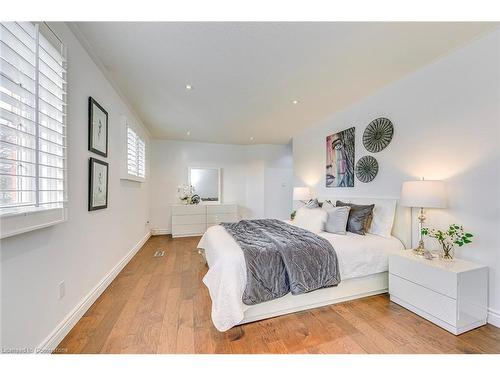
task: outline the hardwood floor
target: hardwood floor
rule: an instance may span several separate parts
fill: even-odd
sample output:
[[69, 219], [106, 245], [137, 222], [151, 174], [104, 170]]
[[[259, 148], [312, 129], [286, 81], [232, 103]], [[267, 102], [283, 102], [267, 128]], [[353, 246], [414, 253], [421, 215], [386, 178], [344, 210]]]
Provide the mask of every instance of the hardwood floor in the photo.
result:
[[[201, 281], [207, 269], [202, 258], [195, 249], [199, 238], [173, 239], [167, 236], [157, 236], [151, 238], [135, 256], [59, 345], [58, 350], [68, 353], [500, 353], [500, 329], [487, 325], [457, 337], [397, 305], [390, 302], [387, 295], [381, 295], [288, 315], [236, 327], [224, 333], [218, 332], [211, 323], [210, 314], [211, 302], [206, 288]], [[158, 249], [165, 250], [165, 257], [154, 258], [153, 254]]]

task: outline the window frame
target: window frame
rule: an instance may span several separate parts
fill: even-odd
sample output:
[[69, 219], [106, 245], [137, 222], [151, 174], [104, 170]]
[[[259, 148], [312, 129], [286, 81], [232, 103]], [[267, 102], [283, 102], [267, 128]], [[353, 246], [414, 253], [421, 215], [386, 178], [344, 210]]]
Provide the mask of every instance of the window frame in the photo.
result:
[[[67, 53], [66, 46], [50, 26], [43, 22], [33, 22], [34, 27], [35, 51], [34, 81], [35, 89], [33, 95], [35, 103], [33, 121], [35, 129], [35, 162], [31, 163], [35, 169], [35, 204], [27, 206], [16, 211], [4, 212], [0, 207], [0, 239], [9, 237], [58, 224], [67, 221], [68, 183], [67, 162], [67, 139], [68, 135], [67, 126], [67, 104], [68, 100], [67, 81]], [[41, 81], [40, 76], [45, 74], [41, 71], [41, 56], [48, 53], [41, 45], [40, 37], [44, 37], [44, 42], [52, 45], [51, 39], [56, 40], [60, 43], [61, 71], [61, 91], [62, 99], [57, 99], [62, 103], [61, 118], [62, 133], [60, 133], [63, 141], [60, 145], [40, 137], [42, 124], [40, 116], [48, 116], [42, 113], [40, 101], [42, 101], [50, 106], [53, 105], [43, 98], [40, 92]], [[51, 177], [40, 176], [40, 167], [44, 165], [40, 158], [40, 153], [46, 153], [41, 145], [46, 141], [62, 148], [62, 167], [53, 166], [62, 172], [62, 200], [56, 201], [61, 207], [43, 207], [43, 205], [51, 204], [40, 200], [40, 192], [45, 191], [40, 188], [41, 181]], [[17, 164], [23, 161], [11, 159]], [[42, 89], [52, 94], [47, 87]], [[7, 79], [8, 75], [4, 77], [2, 72], [2, 78]], [[52, 46], [59, 52], [57, 46]], [[44, 60], [44, 64], [50, 67]]]

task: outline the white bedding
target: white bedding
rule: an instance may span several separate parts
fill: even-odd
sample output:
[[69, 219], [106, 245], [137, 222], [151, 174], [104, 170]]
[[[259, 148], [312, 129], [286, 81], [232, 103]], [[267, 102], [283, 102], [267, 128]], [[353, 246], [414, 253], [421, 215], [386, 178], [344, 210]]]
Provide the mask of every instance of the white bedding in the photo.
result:
[[[209, 269], [203, 280], [209, 291], [212, 301], [212, 320], [216, 328], [220, 331], [225, 331], [236, 325], [243, 320], [245, 310], [249, 307], [241, 301], [246, 284], [246, 267], [243, 253], [240, 247], [230, 234], [222, 226], [218, 225], [209, 228], [200, 240], [198, 247], [204, 250]], [[363, 236], [347, 232], [346, 236], [322, 232], [318, 234], [331, 242], [338, 256], [340, 272], [342, 280], [388, 271], [388, 255], [392, 252], [396, 252], [404, 248], [402, 244], [396, 237], [387, 238], [371, 234]]]

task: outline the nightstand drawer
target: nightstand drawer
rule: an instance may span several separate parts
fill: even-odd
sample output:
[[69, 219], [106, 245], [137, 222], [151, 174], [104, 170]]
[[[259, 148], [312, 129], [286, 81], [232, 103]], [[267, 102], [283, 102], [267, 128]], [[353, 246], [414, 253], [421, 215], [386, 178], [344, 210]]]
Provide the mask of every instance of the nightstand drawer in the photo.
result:
[[457, 300], [457, 274], [453, 272], [449, 272], [442, 268], [431, 267], [433, 261], [426, 260], [420, 257], [414, 256], [413, 257], [389, 256], [389, 272], [400, 277], [452, 298]]
[[457, 301], [454, 299], [414, 283], [392, 274], [389, 274], [389, 291], [390, 295], [396, 297], [402, 301], [413, 306], [419, 310], [421, 310], [453, 326], [456, 325], [457, 317]]

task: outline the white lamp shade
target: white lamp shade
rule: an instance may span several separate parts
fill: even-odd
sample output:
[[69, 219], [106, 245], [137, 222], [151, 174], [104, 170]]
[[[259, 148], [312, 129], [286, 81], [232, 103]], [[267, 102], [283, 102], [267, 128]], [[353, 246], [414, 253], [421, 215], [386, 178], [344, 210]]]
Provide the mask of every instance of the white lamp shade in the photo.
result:
[[444, 208], [447, 206], [446, 191], [444, 182], [435, 180], [420, 180], [418, 181], [410, 181], [404, 182], [402, 186], [400, 203], [402, 206], [411, 207], [438, 208]]
[[293, 200], [296, 201], [304, 201], [309, 200], [311, 196], [310, 191], [311, 190], [307, 187], [294, 187], [293, 190]]

